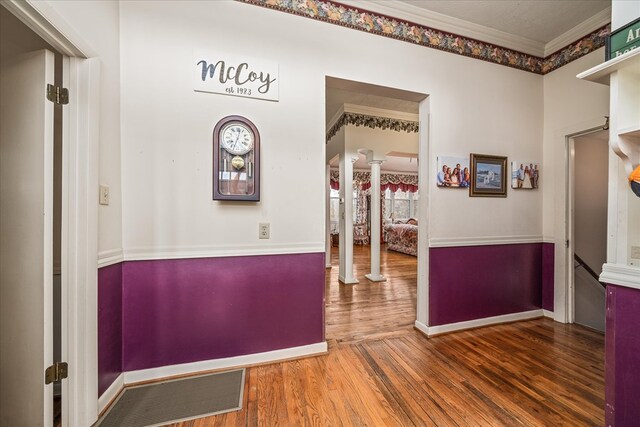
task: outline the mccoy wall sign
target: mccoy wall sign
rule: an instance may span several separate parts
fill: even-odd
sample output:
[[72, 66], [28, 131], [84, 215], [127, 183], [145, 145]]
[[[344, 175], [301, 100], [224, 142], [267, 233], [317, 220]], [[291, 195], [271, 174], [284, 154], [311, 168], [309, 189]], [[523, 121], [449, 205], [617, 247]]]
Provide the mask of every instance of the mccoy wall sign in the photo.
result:
[[608, 39], [606, 55], [606, 60], [609, 60], [619, 56], [627, 52], [640, 47], [640, 19], [638, 19], [611, 33]]
[[194, 50], [192, 69], [195, 91], [215, 93], [275, 101], [279, 101], [279, 87], [278, 64], [267, 61], [239, 58], [231, 55], [215, 53], [212, 54]]

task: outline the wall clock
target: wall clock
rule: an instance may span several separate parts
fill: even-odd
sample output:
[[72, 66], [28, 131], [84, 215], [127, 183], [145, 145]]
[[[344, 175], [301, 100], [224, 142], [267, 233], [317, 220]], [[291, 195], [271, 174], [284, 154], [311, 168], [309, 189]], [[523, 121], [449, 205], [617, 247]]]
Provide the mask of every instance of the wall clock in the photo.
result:
[[213, 136], [213, 200], [259, 201], [260, 187], [259, 182], [260, 160], [260, 135], [255, 125], [249, 120], [241, 116], [233, 115], [221, 119], [215, 126]]

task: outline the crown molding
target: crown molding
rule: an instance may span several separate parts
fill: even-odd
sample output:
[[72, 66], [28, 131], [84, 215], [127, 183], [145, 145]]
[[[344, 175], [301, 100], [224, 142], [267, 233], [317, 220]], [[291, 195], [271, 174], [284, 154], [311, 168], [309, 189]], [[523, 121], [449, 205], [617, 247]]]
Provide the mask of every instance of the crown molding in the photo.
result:
[[343, 117], [345, 113], [349, 113], [366, 116], [394, 119], [402, 121], [410, 121], [419, 122], [419, 114], [407, 113], [384, 109], [346, 103], [340, 106], [327, 125], [327, 143], [344, 125], [344, 123], [337, 125], [338, 123]]
[[[359, 113], [348, 111], [344, 111], [337, 121], [328, 130], [326, 136], [325, 143], [327, 143], [344, 127], [351, 125], [358, 127], [361, 126], [373, 129], [378, 129], [412, 133], [419, 131], [419, 121], [415, 120], [408, 120], [375, 115], [371, 114]], [[389, 110], [372, 109], [379, 111], [387, 111]], [[363, 107], [362, 110], [368, 109], [368, 107]]]
[[582, 38], [586, 35], [606, 25], [611, 22], [611, 8], [610, 6], [597, 14], [579, 24], [546, 44], [544, 48], [544, 58], [560, 50]]
[[341, 111], [346, 112], [370, 116], [379, 117], [409, 121], [413, 121], [417, 122], [419, 119], [419, 114], [401, 112], [373, 107], [344, 103]]
[[351, 7], [362, 9], [400, 19], [466, 37], [471, 38], [538, 57], [544, 57], [545, 43], [512, 34], [457, 18], [431, 11], [406, 3], [394, 0], [348, 0], [340, 2]]
[[[460, 26], [454, 33], [418, 23], [415, 16], [411, 17], [411, 21], [381, 13], [359, 8], [361, 6], [388, 7], [376, 0], [366, 3], [360, 2], [339, 3], [332, 0], [306, 0], [300, 3], [293, 3], [289, 0], [235, 0], [241, 2], [271, 9], [348, 28], [421, 46], [513, 68], [541, 75], [549, 73], [567, 64], [604, 46], [611, 28], [608, 23], [546, 57], [534, 55], [506, 47], [501, 43], [495, 44], [459, 34]], [[594, 24], [607, 13], [603, 12], [599, 17], [595, 18], [583, 27], [577, 26], [576, 33]], [[388, 10], [395, 15], [400, 15], [396, 10]], [[341, 119], [333, 127], [338, 126]]]
[[344, 111], [344, 105], [345, 104], [341, 105], [333, 116], [329, 121], [327, 125], [327, 129], [331, 129], [341, 117], [343, 115]]

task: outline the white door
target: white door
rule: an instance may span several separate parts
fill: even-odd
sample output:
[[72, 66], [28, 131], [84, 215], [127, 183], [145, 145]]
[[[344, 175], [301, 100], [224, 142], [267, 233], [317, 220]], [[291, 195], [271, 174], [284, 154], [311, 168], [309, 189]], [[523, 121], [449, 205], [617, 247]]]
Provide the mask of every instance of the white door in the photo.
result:
[[54, 54], [44, 50], [30, 53], [8, 61], [3, 61], [0, 71], [0, 426], [52, 426], [52, 384], [45, 385], [44, 376], [45, 369], [52, 364], [53, 355], [52, 298], [53, 193], [53, 125], [54, 104], [46, 99], [46, 85], [54, 82]]

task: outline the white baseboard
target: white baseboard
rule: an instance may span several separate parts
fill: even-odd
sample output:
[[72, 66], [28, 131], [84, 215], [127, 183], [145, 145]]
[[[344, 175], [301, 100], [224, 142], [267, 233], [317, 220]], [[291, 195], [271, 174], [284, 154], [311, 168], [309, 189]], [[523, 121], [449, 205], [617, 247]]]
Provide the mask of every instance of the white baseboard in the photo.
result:
[[416, 320], [414, 324], [414, 326], [415, 328], [426, 336], [428, 337], [429, 335], [429, 327], [423, 323]]
[[554, 313], [553, 311], [545, 310], [543, 308], [543, 316], [546, 317], [553, 319], [554, 319]]
[[98, 402], [99, 406], [98, 409], [98, 413], [101, 413], [119, 394], [122, 390], [124, 386], [124, 373], [121, 373], [116, 379], [103, 394], [99, 397]]
[[416, 321], [414, 325], [418, 330], [429, 337], [445, 333], [475, 328], [492, 325], [536, 318], [544, 316], [542, 308], [530, 311], [503, 315], [448, 324], [433, 326], [428, 326]]
[[239, 356], [226, 358], [203, 361], [161, 367], [127, 372], [124, 373], [124, 384], [129, 385], [135, 383], [146, 381], [155, 380], [182, 375], [195, 374], [201, 372], [232, 368], [243, 367], [259, 364], [270, 363], [292, 359], [323, 354], [328, 351], [328, 346], [326, 341], [318, 343], [285, 349]]
[[358, 279], [354, 278], [348, 279], [344, 277], [339, 275], [338, 278], [339, 282], [350, 285], [352, 284], [356, 284], [360, 283]]

